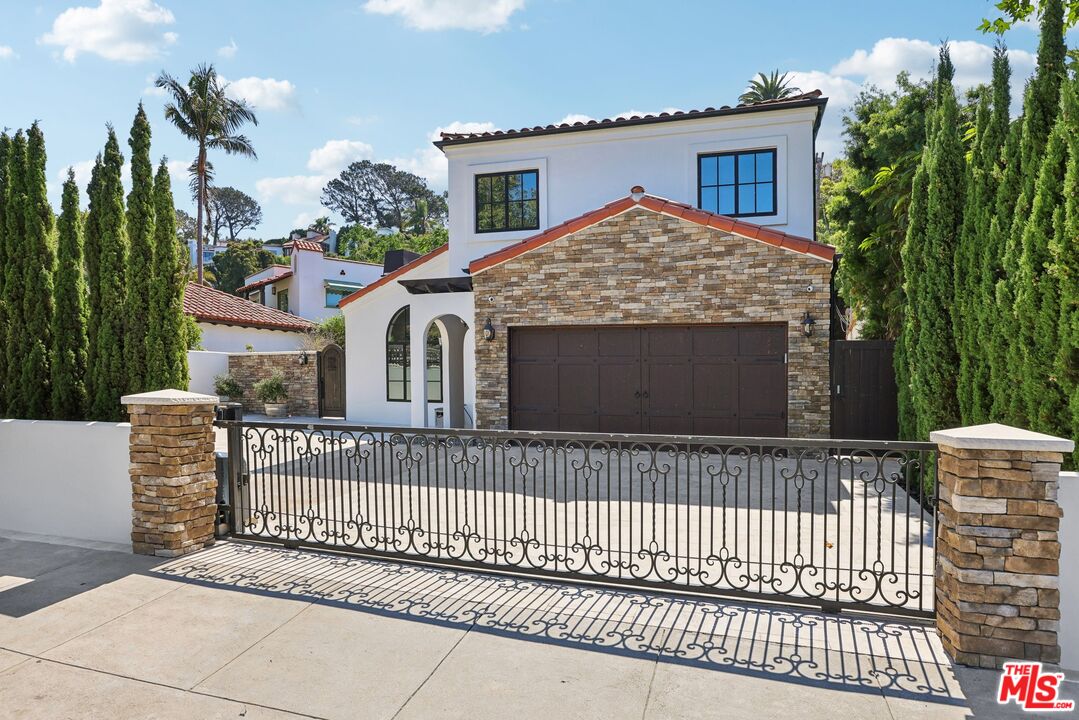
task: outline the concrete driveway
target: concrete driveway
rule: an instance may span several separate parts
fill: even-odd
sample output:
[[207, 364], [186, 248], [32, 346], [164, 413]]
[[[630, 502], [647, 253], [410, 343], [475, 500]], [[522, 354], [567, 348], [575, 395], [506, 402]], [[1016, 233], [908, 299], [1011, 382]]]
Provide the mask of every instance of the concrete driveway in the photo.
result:
[[[780, 607], [659, 596], [431, 568], [231, 542], [169, 562], [120, 553], [0, 537], [0, 716], [7, 718], [533, 718], [949, 718], [1022, 716], [1016, 707], [1003, 713], [993, 702], [997, 674], [950, 667], [931, 627], [865, 616], [823, 615]], [[1079, 697], [1079, 686], [1069, 682], [1065, 697]]]

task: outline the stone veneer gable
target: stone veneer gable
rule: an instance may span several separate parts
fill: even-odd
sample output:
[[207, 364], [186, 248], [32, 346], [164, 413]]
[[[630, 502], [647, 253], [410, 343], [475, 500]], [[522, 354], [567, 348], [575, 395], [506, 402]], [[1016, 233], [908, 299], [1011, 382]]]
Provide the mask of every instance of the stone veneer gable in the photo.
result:
[[[784, 322], [788, 329], [788, 434], [793, 437], [827, 437], [830, 433], [830, 262], [637, 207], [480, 272], [473, 277], [476, 322], [491, 318], [496, 330], [495, 341], [487, 342], [476, 332], [476, 414], [479, 428], [508, 428], [508, 327], [603, 324], [703, 324], [757, 322]], [[808, 310], [816, 321], [812, 338], [804, 337], [800, 318]]]

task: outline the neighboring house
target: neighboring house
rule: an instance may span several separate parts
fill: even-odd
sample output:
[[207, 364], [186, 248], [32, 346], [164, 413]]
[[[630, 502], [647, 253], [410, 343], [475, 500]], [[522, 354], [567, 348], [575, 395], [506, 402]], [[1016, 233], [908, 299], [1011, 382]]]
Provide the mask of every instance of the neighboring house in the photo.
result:
[[307, 320], [260, 305], [191, 281], [186, 287], [184, 295], [184, 313], [194, 317], [202, 332], [201, 345], [203, 350], [225, 352], [242, 352], [250, 350], [263, 352], [300, 349], [304, 347], [306, 333], [313, 328], [313, 324]]
[[325, 256], [329, 237], [310, 234], [307, 238], [289, 240], [282, 246], [288, 265], [274, 265], [247, 276], [244, 285], [235, 292], [250, 301], [317, 322], [338, 313], [338, 303], [350, 294], [378, 279], [384, 270], [381, 265]]
[[787, 99], [742, 106], [473, 134], [445, 134], [435, 143], [449, 159], [449, 244], [384, 276], [341, 302], [350, 343], [346, 360], [347, 418], [359, 422], [430, 427], [441, 414], [445, 426], [606, 432], [828, 437], [830, 430], [829, 375], [832, 247], [815, 242], [815, 138], [827, 100], [817, 91]]

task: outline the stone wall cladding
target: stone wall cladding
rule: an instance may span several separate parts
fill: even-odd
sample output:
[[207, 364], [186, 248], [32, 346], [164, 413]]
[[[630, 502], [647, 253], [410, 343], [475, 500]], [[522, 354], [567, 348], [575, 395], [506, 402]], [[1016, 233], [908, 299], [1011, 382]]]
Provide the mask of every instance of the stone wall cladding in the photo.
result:
[[130, 405], [130, 468], [133, 496], [132, 542], [134, 553], [173, 558], [213, 544], [217, 485], [214, 456], [213, 405]]
[[[500, 429], [508, 428], [508, 327], [602, 324], [692, 324], [762, 322], [784, 322], [788, 327], [788, 434], [793, 437], [828, 437], [830, 433], [830, 373], [829, 340], [831, 263], [638, 207], [474, 275], [475, 319], [481, 325], [489, 316], [496, 329], [496, 340], [489, 342], [476, 332], [476, 406], [478, 427]], [[812, 337], [805, 338], [800, 320], [807, 309], [816, 321]]]
[[244, 392], [243, 397], [231, 399], [241, 403], [245, 412], [262, 414], [265, 406], [255, 397], [254, 384], [279, 370], [284, 376], [288, 399], [289, 413], [293, 415], [319, 416], [318, 358], [316, 352], [307, 351], [308, 363], [302, 366], [299, 361], [302, 353], [298, 351], [285, 352], [263, 352], [230, 354], [229, 359], [229, 373], [239, 382]]
[[997, 669], [1008, 659], [1060, 662], [1060, 650], [1057, 639], [1060, 615], [1059, 564], [1060, 547], [1058, 532], [1062, 513], [1056, 499], [1062, 453], [1033, 451], [961, 449], [940, 445], [939, 466], [940, 493], [937, 550], [937, 625], [945, 649], [958, 663]]

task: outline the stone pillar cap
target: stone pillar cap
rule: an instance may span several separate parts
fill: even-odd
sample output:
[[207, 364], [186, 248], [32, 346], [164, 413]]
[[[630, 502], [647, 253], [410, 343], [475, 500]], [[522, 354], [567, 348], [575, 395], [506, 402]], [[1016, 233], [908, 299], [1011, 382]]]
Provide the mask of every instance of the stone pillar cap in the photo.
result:
[[126, 395], [121, 398], [122, 405], [186, 405], [219, 404], [219, 396], [188, 392], [175, 389], [165, 389], [156, 391], [137, 394]]
[[1075, 443], [1071, 440], [996, 423], [987, 424], [930, 432], [930, 441], [945, 446], [961, 449], [1036, 451], [1067, 453], [1074, 451]]

